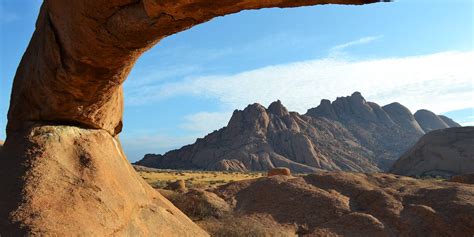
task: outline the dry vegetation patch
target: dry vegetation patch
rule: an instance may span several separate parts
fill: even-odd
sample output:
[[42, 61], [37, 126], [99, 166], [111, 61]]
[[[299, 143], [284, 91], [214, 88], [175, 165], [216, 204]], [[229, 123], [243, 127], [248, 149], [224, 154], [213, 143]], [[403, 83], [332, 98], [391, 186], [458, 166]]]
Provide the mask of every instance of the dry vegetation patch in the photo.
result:
[[186, 188], [194, 188], [203, 189], [212, 188], [235, 181], [238, 181], [252, 179], [263, 177], [265, 173], [253, 172], [241, 172], [219, 171], [205, 171], [183, 170], [168, 170], [156, 169], [139, 166], [134, 166], [134, 167], [143, 179], [153, 187], [161, 189], [167, 187], [170, 183], [182, 180], [185, 182]]

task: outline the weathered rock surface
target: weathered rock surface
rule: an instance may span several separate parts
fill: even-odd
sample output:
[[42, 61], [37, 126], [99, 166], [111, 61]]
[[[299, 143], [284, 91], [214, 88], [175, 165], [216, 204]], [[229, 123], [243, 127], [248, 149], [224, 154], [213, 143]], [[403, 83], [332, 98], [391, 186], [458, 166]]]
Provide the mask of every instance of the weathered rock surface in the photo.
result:
[[474, 173], [474, 127], [460, 127], [458, 128], [450, 128], [433, 131], [423, 136], [413, 147], [397, 160], [389, 172], [402, 175], [413, 176], [439, 176], [448, 177], [454, 175]]
[[103, 130], [93, 130], [67, 126], [44, 126], [38, 125], [8, 139], [0, 161], [0, 185], [2, 192], [0, 207], [0, 233], [5, 236], [32, 235], [60, 236], [66, 233], [82, 236], [110, 236], [114, 235], [153, 236], [208, 236], [205, 232], [198, 227], [179, 210], [141, 179], [124, 157], [119, 141]]
[[[294, 233], [313, 236], [449, 236], [472, 236], [474, 232], [474, 185], [438, 181], [420, 180], [388, 174], [371, 174], [336, 172], [330, 172], [299, 177], [277, 176], [260, 178], [255, 180], [239, 181], [222, 186], [213, 191], [230, 204], [234, 213], [240, 220], [247, 218], [260, 218], [261, 222], [272, 223], [276, 226], [292, 228]], [[205, 220], [204, 224], [213, 223], [213, 226], [218, 226], [221, 220]]]
[[236, 110], [226, 127], [212, 133], [190, 145], [169, 152], [163, 155], [148, 154], [136, 164], [158, 168], [224, 170], [245, 171], [250, 170], [265, 171], [279, 166], [288, 168], [295, 172], [312, 172], [324, 170], [338, 170], [368, 172], [388, 170], [395, 160], [419, 140], [424, 132], [412, 113], [405, 107], [398, 103], [394, 103], [381, 107], [372, 102], [366, 102], [360, 93], [357, 92], [350, 96], [337, 98], [332, 104], [329, 100], [323, 100], [319, 106], [311, 109], [304, 115], [288, 111], [280, 101], [273, 102], [268, 109], [258, 104], [250, 105], [242, 111]]
[[122, 128], [123, 93], [121, 85], [140, 55], [165, 37], [217, 17], [243, 10], [270, 7], [293, 7], [332, 3], [347, 4], [362, 4], [376, 2], [375, 0], [320, 0], [220, 1], [199, 0], [185, 1], [128, 0], [67, 1], [44, 0], [41, 8], [34, 33], [15, 75], [8, 116], [7, 140], [0, 154], [0, 235], [63, 235], [107, 236], [115, 235], [124, 236], [198, 236], [207, 235], [167, 201], [141, 181], [127, 162], [121, 151], [117, 137]]

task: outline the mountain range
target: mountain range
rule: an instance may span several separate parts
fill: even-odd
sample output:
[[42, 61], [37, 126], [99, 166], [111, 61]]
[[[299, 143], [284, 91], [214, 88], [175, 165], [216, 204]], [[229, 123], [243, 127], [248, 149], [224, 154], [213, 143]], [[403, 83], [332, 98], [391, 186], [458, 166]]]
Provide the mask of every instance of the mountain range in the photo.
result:
[[334, 101], [322, 100], [319, 106], [310, 109], [303, 115], [289, 111], [278, 101], [271, 103], [267, 108], [257, 103], [249, 105], [243, 110], [235, 110], [227, 126], [196, 140], [194, 144], [170, 151], [163, 155], [157, 154], [148, 154], [135, 164], [156, 168], [245, 171], [262, 171], [277, 167], [288, 167], [294, 172], [313, 172], [321, 170], [367, 172], [387, 171], [400, 156], [418, 141], [421, 136], [433, 130], [461, 126], [448, 117], [437, 115], [427, 110], [420, 110], [413, 114], [405, 106], [395, 102], [382, 107], [375, 103], [366, 101], [359, 91], [350, 96], [339, 97]]

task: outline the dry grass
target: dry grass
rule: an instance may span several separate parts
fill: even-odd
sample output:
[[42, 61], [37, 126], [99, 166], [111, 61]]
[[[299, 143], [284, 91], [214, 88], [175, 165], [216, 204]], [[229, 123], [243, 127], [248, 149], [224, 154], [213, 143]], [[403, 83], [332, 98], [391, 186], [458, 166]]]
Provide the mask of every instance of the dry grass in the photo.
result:
[[235, 181], [258, 178], [264, 176], [264, 173], [252, 172], [234, 172], [212, 171], [200, 171], [178, 170], [166, 170], [154, 169], [139, 167], [135, 167], [140, 176], [153, 187], [158, 188], [163, 188], [170, 182], [180, 180], [184, 180], [186, 183], [186, 187], [191, 188], [209, 188], [214, 187]]

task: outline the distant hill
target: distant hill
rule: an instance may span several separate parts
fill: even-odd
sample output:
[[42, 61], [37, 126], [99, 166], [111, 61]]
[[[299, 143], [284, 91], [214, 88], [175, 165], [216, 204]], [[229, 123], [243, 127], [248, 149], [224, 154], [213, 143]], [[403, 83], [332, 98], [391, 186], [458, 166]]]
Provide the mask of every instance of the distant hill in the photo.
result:
[[309, 109], [304, 116], [294, 112], [289, 112], [280, 101], [274, 102], [267, 108], [259, 104], [251, 104], [243, 110], [235, 110], [227, 126], [204, 137], [199, 139], [193, 144], [168, 152], [163, 155], [148, 154], [135, 164], [157, 168], [249, 171], [247, 170], [261, 171], [280, 166], [287, 167], [294, 172], [312, 172], [322, 170], [336, 170], [366, 172], [375, 172], [389, 169], [396, 159], [418, 141], [427, 131], [460, 125], [446, 117], [418, 111], [419, 116], [415, 116], [405, 107], [397, 102], [381, 107], [375, 103], [366, 101], [358, 91], [349, 96], [337, 98], [332, 104], [329, 100], [322, 100], [319, 106]]
[[425, 135], [408, 151], [398, 160], [394, 164], [390, 171], [392, 173], [410, 176], [436, 176], [449, 177], [454, 175], [469, 174], [474, 173], [474, 127], [463, 127], [459, 128], [449, 128], [433, 131]]

